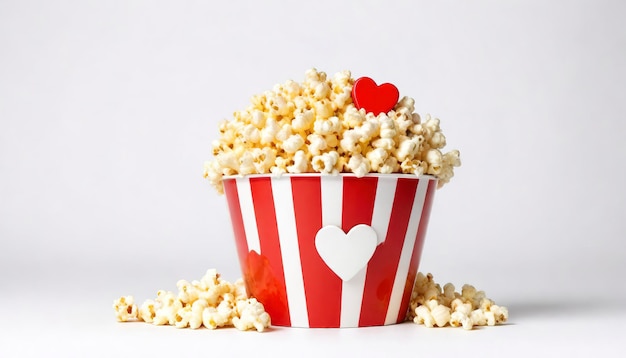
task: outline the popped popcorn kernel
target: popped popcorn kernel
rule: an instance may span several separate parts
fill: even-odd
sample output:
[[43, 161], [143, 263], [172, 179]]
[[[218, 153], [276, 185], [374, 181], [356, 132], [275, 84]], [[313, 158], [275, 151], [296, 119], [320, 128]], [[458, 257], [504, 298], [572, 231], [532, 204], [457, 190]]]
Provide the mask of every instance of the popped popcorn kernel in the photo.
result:
[[429, 328], [433, 328], [435, 324], [435, 320], [432, 315], [429, 308], [427, 306], [421, 305], [422, 306], [418, 306], [415, 310], [415, 315], [414, 322], [418, 324], [422, 324]]
[[438, 327], [443, 327], [449, 323], [451, 317], [450, 308], [445, 306], [446, 305], [437, 305], [431, 309], [431, 314], [435, 322]]
[[156, 325], [174, 325], [176, 321], [176, 316], [178, 312], [183, 306], [183, 304], [177, 297], [173, 292], [161, 290], [157, 292], [156, 304], [157, 302], [157, 309], [152, 323]]
[[191, 314], [189, 320], [189, 328], [193, 329], [197, 329], [203, 325], [203, 313], [205, 309], [208, 305], [207, 301], [202, 299], [197, 299], [191, 306]]
[[314, 172], [326, 174], [354, 173], [358, 178], [370, 173], [393, 174], [432, 175], [438, 178], [438, 189], [449, 182], [454, 175], [454, 168], [461, 165], [459, 150], [444, 152], [446, 138], [440, 129], [440, 120], [427, 113], [423, 119], [415, 110], [415, 100], [404, 95], [389, 112], [376, 115], [363, 109], [357, 109], [352, 100], [352, 88], [355, 81], [349, 71], [342, 71], [331, 77], [313, 68], [306, 71], [304, 80], [300, 83], [291, 80], [273, 86], [272, 90], [252, 96], [250, 106], [234, 113], [231, 119], [222, 121], [218, 126], [220, 138], [213, 142], [213, 160], [205, 162], [203, 176], [223, 195], [222, 179], [226, 176], [256, 174], [310, 173]]
[[214, 329], [228, 325], [232, 325], [232, 319], [234, 315], [235, 311], [234, 306], [235, 308], [236, 303], [232, 294], [225, 294], [221, 302], [216, 306], [209, 306], [205, 308], [202, 314], [202, 321], [204, 326], [210, 329]]
[[214, 269], [209, 269], [201, 279], [192, 281], [180, 280], [177, 283], [178, 292], [159, 290], [154, 300], [146, 300], [138, 310], [132, 296], [124, 296], [114, 301], [113, 307], [118, 321], [139, 320], [156, 325], [168, 325], [183, 328], [197, 329], [203, 326], [209, 329], [216, 329], [221, 327], [234, 326], [240, 330], [255, 330], [262, 332], [271, 325], [271, 320], [263, 305], [255, 299], [248, 297], [243, 279], [238, 279], [235, 283], [231, 283], [221, 278], [219, 273]]
[[495, 304], [493, 300], [486, 297], [484, 291], [479, 291], [473, 286], [467, 284], [462, 286], [461, 293], [455, 291], [455, 287], [450, 283], [445, 284], [442, 290], [440, 285], [435, 282], [431, 274], [417, 273], [409, 305], [409, 310], [406, 319], [430, 328], [435, 327], [443, 327], [449, 324], [452, 327], [462, 327], [466, 330], [470, 330], [475, 326], [492, 326], [506, 322], [509, 316], [507, 308]]
[[255, 329], [259, 332], [263, 332], [266, 328], [270, 326], [271, 322], [270, 316], [265, 312], [263, 304], [259, 302], [254, 298], [249, 298], [251, 299], [237, 301], [236, 305], [237, 315], [232, 320], [233, 325], [238, 329], [243, 331], [251, 329]]
[[147, 323], [152, 323], [156, 314], [155, 301], [151, 300], [146, 300], [141, 306], [139, 309], [139, 313], [138, 318], [143, 321]]
[[114, 300], [113, 307], [115, 311], [116, 315], [116, 319], [121, 322], [124, 322], [137, 319], [138, 315], [138, 311], [137, 307], [134, 303], [134, 299], [133, 296], [123, 296], [118, 299]]
[[314, 170], [321, 173], [331, 174], [335, 174], [339, 172], [339, 154], [335, 151], [328, 153], [324, 153], [321, 155], [317, 155], [312, 158], [311, 164]]
[[449, 322], [452, 327], [461, 327], [466, 330], [471, 330], [473, 327], [473, 323], [472, 321], [468, 315], [462, 312], [458, 311], [453, 311], [450, 317], [450, 321]]
[[192, 304], [198, 297], [198, 293], [196, 288], [192, 284], [185, 280], [179, 280], [177, 283], [177, 288], [179, 289], [178, 298], [183, 304]]
[[249, 298], [248, 297], [245, 285], [243, 278], [240, 278], [234, 282], [234, 289], [232, 292], [235, 297], [236, 301], [241, 300]]
[[357, 153], [351, 156], [346, 167], [350, 169], [357, 177], [362, 177], [366, 175], [369, 171], [371, 166], [368, 159], [360, 154]]
[[186, 305], [178, 310], [175, 315], [174, 321], [174, 325], [178, 328], [188, 328], [191, 317], [191, 312], [192, 306], [190, 305]]
[[308, 170], [309, 166], [309, 162], [307, 157], [304, 151], [300, 150], [298, 150], [293, 157], [293, 165], [288, 166], [287, 169], [289, 173], [306, 173]]

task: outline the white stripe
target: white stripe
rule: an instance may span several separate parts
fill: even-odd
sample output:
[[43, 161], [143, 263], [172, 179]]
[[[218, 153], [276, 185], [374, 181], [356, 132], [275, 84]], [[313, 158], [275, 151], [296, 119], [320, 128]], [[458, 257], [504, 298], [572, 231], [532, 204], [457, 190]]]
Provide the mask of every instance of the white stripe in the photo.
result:
[[309, 323], [307, 309], [302, 270], [295, 217], [291, 183], [291, 179], [287, 177], [273, 178], [271, 180], [280, 247], [284, 270], [284, 274], [290, 317], [291, 326], [298, 327], [309, 327]]
[[430, 180], [421, 178], [419, 181], [411, 211], [411, 215], [404, 240], [397, 270], [393, 285], [389, 304], [385, 320], [385, 325], [396, 323], [399, 312], [407, 276], [409, 268], [417, 233], [420, 225], [421, 216], [424, 204], [424, 201]]
[[359, 327], [359, 322], [361, 309], [365, 283], [367, 270], [367, 265], [357, 273], [353, 278], [348, 281], [343, 281], [342, 286], [341, 310], [340, 327]]
[[394, 201], [397, 184], [397, 178], [385, 178], [379, 177], [376, 192], [375, 203], [372, 218], [372, 225], [371, 225], [377, 234], [378, 244], [379, 244], [385, 241], [391, 216], [392, 209]]
[[[384, 242], [387, 234], [397, 183], [397, 178], [378, 178], [377, 186], [371, 224], [371, 226], [377, 234], [377, 240], [378, 244]], [[347, 282], [344, 281], [342, 287], [342, 296], [341, 323], [341, 327], [358, 327], [359, 323], [367, 271], [367, 265], [353, 278]]]
[[236, 181], [241, 211], [248, 249], [250, 251], [254, 250], [259, 254], [261, 254], [260, 243], [252, 196], [249, 178], [243, 177], [237, 177]]
[[334, 225], [341, 228], [342, 220], [342, 209], [343, 187], [343, 180], [341, 176], [321, 176], [320, 184], [321, 182], [322, 222], [322, 227], [330, 225]]

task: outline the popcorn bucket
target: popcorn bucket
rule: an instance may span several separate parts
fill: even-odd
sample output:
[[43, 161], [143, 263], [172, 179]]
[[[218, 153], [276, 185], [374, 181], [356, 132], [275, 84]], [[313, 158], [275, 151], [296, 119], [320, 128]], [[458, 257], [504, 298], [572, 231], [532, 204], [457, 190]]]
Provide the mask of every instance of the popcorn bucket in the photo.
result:
[[329, 175], [313, 174], [285, 174], [281, 176], [265, 175], [233, 176], [224, 178], [224, 188], [230, 213], [240, 264], [248, 293], [263, 303], [272, 320], [272, 325], [299, 327], [359, 327], [385, 325], [404, 322], [420, 258], [437, 181], [436, 177], [399, 174], [370, 174], [358, 179], [354, 174]]

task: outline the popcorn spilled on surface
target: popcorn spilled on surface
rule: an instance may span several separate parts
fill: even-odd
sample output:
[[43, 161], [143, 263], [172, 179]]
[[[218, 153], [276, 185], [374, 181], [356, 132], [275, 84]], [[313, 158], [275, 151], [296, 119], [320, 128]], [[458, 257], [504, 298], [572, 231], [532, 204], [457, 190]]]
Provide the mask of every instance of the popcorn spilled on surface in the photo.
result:
[[[158, 291], [156, 300], [146, 300], [139, 308], [134, 302], [133, 296], [123, 296], [114, 301], [113, 307], [118, 321], [122, 322], [137, 320], [158, 325], [170, 325], [182, 328], [198, 329], [202, 326], [211, 329], [228, 326], [233, 326], [242, 331], [255, 329], [260, 333], [271, 325], [270, 315], [265, 311], [263, 304], [254, 298], [248, 298], [243, 281], [239, 279], [233, 284], [221, 279], [216, 270], [210, 269], [200, 281], [191, 281], [181, 280], [176, 284], [179, 290], [178, 294], [168, 291]], [[478, 291], [471, 285], [463, 285], [461, 293], [455, 292], [455, 287], [450, 283], [445, 284], [442, 289], [430, 273], [426, 275], [418, 272], [411, 298], [407, 320], [430, 328], [450, 326], [470, 330], [475, 326], [492, 326], [506, 322], [508, 318], [508, 311], [506, 307], [496, 305], [492, 300], [486, 297], [484, 291]]]
[[301, 173], [321, 173], [325, 174], [354, 173], [358, 178], [370, 173], [399, 173], [420, 175], [427, 174], [437, 176], [439, 188], [449, 182], [454, 174], [453, 168], [461, 165], [459, 151], [441, 152], [447, 141], [441, 130], [439, 119], [426, 115], [424, 119], [414, 111], [414, 100], [406, 96], [400, 99], [393, 109], [386, 113], [375, 114], [355, 107], [352, 100], [351, 92], [355, 81], [349, 71], [340, 72], [328, 79], [326, 73], [311, 69], [306, 72], [305, 79], [302, 83], [291, 81], [275, 86], [273, 90], [252, 97], [251, 105], [244, 110], [235, 112], [232, 119], [221, 123], [219, 127], [220, 138], [213, 143], [214, 160], [204, 164], [204, 175], [219, 192], [223, 193], [222, 177], [231, 175]]
[[265, 310], [263, 305], [254, 298], [248, 298], [243, 281], [239, 279], [233, 284], [220, 278], [216, 270], [211, 269], [198, 281], [189, 282], [185, 280], [178, 281], [177, 286], [179, 291], [177, 295], [172, 292], [159, 290], [155, 300], [147, 300], [138, 308], [132, 296], [124, 296], [114, 301], [113, 307], [115, 311], [117, 320], [123, 322], [133, 320], [138, 320], [157, 325], [171, 325], [180, 328], [187, 328], [196, 329], [202, 326], [211, 329], [227, 326], [233, 326], [242, 331], [255, 329], [259, 332], [263, 332], [271, 323], [269, 314]]
[[435, 327], [443, 327], [447, 325], [454, 327], [462, 327], [467, 330], [471, 330], [475, 326], [492, 326], [508, 321], [508, 311], [506, 307], [496, 305], [491, 299], [487, 298], [484, 291], [478, 291], [471, 285], [463, 285], [461, 293], [455, 292], [455, 287], [449, 282], [442, 287], [433, 280], [432, 274], [426, 274], [418, 273], [412, 294], [407, 319], [430, 328]]

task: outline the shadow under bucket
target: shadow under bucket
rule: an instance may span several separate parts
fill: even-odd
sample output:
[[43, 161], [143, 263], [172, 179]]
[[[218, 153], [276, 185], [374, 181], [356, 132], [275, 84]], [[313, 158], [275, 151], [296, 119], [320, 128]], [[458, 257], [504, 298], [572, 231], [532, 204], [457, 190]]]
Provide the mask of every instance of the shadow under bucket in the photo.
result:
[[279, 177], [271, 175], [231, 176], [224, 178], [224, 188], [230, 213], [240, 264], [248, 293], [263, 303], [272, 320], [272, 325], [299, 327], [359, 327], [385, 325], [404, 322], [418, 267], [437, 181], [436, 177], [401, 174], [371, 174], [358, 178], [353, 174], [326, 175], [318, 174], [285, 174]]

